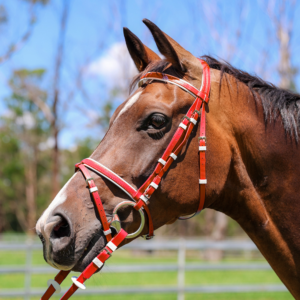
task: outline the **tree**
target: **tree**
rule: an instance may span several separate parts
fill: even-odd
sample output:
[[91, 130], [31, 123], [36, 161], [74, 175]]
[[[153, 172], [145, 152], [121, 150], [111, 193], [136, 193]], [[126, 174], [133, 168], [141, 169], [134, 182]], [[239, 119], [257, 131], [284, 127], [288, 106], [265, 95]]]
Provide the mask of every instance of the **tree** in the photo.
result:
[[295, 77], [298, 71], [292, 64], [291, 41], [295, 28], [294, 24], [295, 18], [296, 1], [282, 1], [279, 3], [273, 0], [266, 3], [266, 11], [267, 11], [272, 24], [274, 28], [274, 36], [273, 40], [279, 50], [279, 58], [277, 62], [277, 68], [279, 75], [280, 80], [279, 82], [279, 86], [285, 89], [290, 89], [294, 91], [296, 90], [295, 81]]
[[[0, 56], [0, 64], [10, 59], [13, 54], [21, 49], [25, 44], [28, 40], [32, 33], [36, 22], [36, 8], [41, 5], [45, 5], [48, 4], [49, 0], [22, 0], [29, 3], [28, 18], [28, 22], [27, 27], [21, 35], [14, 40], [10, 42], [7, 48], [3, 47]], [[9, 24], [10, 19], [6, 7], [3, 3], [0, 7], [0, 26], [4, 26]]]
[[[50, 125], [44, 117], [39, 108], [32, 102], [32, 98], [38, 98], [45, 103], [47, 97], [47, 93], [39, 87], [45, 71], [40, 69], [34, 70], [21, 69], [14, 72], [9, 83], [12, 91], [12, 95], [5, 100], [9, 112], [2, 119], [2, 124], [1, 131], [3, 148], [1, 148], [1, 153], [6, 159], [6, 166], [3, 170], [2, 188], [8, 184], [12, 189], [4, 193], [11, 198], [10, 206], [21, 228], [28, 233], [33, 233], [32, 230], [35, 226], [37, 215], [37, 198], [39, 193], [42, 192], [41, 197], [44, 197], [46, 189], [42, 191], [38, 191], [38, 179], [41, 181], [44, 169], [44, 161], [41, 160], [41, 153], [43, 149], [43, 143], [48, 143], [50, 136]], [[2, 203], [6, 201], [4, 196]], [[10, 178], [14, 182], [9, 182]]]

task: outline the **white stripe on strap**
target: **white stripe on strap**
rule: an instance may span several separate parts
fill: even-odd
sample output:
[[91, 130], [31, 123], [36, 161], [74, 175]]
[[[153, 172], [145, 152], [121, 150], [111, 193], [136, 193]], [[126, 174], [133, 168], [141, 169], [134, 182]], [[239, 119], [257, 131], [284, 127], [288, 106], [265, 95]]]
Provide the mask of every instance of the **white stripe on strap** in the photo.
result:
[[55, 293], [60, 293], [61, 291], [61, 285], [60, 287], [59, 283], [52, 279], [49, 279], [47, 282], [48, 288], [51, 284], [54, 288], [55, 289]]
[[199, 146], [199, 151], [206, 151], [206, 146]]
[[84, 284], [77, 281], [77, 278], [79, 277], [74, 276], [71, 278], [73, 282], [77, 287], [82, 289], [86, 289], [85, 285]]
[[173, 153], [172, 154], [171, 152], [170, 157], [172, 157], [174, 161], [175, 160], [177, 159], [177, 156]]
[[185, 130], [187, 129], [187, 126], [181, 122], [179, 125], [179, 127], [180, 127]]
[[100, 269], [103, 265], [104, 263], [101, 261], [96, 257], [93, 259], [93, 263]]
[[[84, 164], [86, 167], [94, 171], [100, 175], [104, 177], [108, 180], [112, 182], [113, 184], [117, 186], [127, 194], [130, 198], [134, 200], [131, 194], [125, 189], [109, 177], [105, 175], [101, 172], [99, 170], [95, 169], [92, 167], [86, 164]], [[134, 188], [120, 177], [117, 174], [103, 166], [103, 165], [98, 163], [100, 165], [116, 176], [121, 180], [124, 182], [134, 190], [136, 191], [135, 188]], [[89, 159], [92, 160], [97, 163], [98, 162], [94, 161], [93, 159]]]
[[110, 248], [113, 252], [117, 249], [117, 247], [111, 240], [106, 246]]
[[107, 229], [109, 230], [103, 230], [104, 235], [108, 235], [112, 233], [111, 230], [112, 229]]
[[145, 195], [141, 195], [140, 198], [146, 205], [149, 199], [145, 196]]
[[90, 193], [92, 193], [99, 190], [98, 189], [95, 185], [95, 187], [93, 187], [89, 189], [90, 191]]
[[[195, 94], [188, 89], [181, 85], [173, 81], [171, 81], [168, 79], [159, 78], [151, 77], [145, 77], [147, 78], [143, 78], [139, 81], [146, 81], [151, 80], [167, 82], [171, 84], [175, 85], [187, 92], [194, 97], [196, 97], [197, 99], [197, 94]], [[199, 90], [195, 87], [186, 81], [181, 79], [181, 81], [183, 81], [187, 83], [198, 91], [201, 91], [202, 87], [202, 85], [200, 90]], [[203, 81], [202, 79], [202, 83], [203, 85]]]
[[161, 158], [159, 158], [158, 161], [160, 163], [164, 166], [166, 165], [166, 161]]
[[199, 179], [199, 184], [207, 184], [207, 179]]
[[193, 119], [195, 118], [190, 118], [190, 122], [192, 122], [195, 126], [197, 124], [197, 120]]
[[151, 186], [155, 189], [159, 188], [158, 187], [158, 185], [156, 183], [152, 182], [151, 182], [149, 186]]

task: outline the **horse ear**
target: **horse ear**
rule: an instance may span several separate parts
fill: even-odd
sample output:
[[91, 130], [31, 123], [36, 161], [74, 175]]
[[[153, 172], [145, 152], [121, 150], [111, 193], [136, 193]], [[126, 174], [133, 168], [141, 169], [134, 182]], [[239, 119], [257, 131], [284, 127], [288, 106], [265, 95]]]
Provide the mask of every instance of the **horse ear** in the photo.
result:
[[128, 28], [124, 27], [123, 30], [126, 43], [129, 52], [131, 57], [133, 60], [137, 68], [140, 72], [144, 70], [150, 62], [157, 60], [161, 60], [161, 58], [153, 51], [143, 44], [137, 36], [131, 32]]
[[185, 73], [194, 65], [198, 65], [198, 61], [196, 57], [186, 50], [170, 37], [149, 20], [147, 19], [143, 19], [144, 24], [148, 27], [151, 32], [159, 50], [167, 59], [167, 60], [171, 62], [174, 67], [178, 70]]

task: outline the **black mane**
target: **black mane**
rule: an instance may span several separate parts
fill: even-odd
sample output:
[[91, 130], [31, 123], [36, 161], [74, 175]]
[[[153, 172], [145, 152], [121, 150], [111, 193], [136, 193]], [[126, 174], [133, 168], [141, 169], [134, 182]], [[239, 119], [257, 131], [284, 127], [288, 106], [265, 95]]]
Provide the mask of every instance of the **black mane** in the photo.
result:
[[[277, 119], [279, 115], [281, 116], [284, 128], [286, 132], [295, 137], [296, 141], [298, 141], [298, 135], [300, 127], [300, 95], [284, 89], [276, 87], [271, 83], [267, 82], [256, 76], [251, 75], [248, 73], [235, 68], [227, 62], [221, 62], [210, 56], [202, 56], [201, 59], [205, 60], [211, 68], [216, 69], [221, 71], [221, 79], [224, 74], [230, 74], [239, 81], [248, 86], [256, 100], [261, 100], [263, 106], [266, 122], [270, 122]], [[256, 97], [258, 93], [259, 97]]]
[[[241, 82], [247, 86], [256, 100], [261, 102], [263, 106], [265, 118], [265, 122], [271, 122], [275, 120], [281, 115], [283, 125], [286, 132], [293, 136], [298, 142], [298, 134], [300, 130], [300, 95], [284, 89], [276, 87], [271, 83], [267, 82], [256, 76], [251, 75], [248, 73], [234, 67], [227, 62], [218, 60], [212, 57], [206, 55], [201, 57], [212, 69], [216, 69], [221, 71], [221, 81], [223, 76], [228, 74], [234, 77], [237, 81]], [[178, 71], [173, 68], [167, 60], [160, 60], [149, 64], [145, 70], [134, 78], [131, 85], [131, 90], [139, 80], [144, 73], [151, 72], [161, 72], [181, 78], [185, 75], [177, 72]]]

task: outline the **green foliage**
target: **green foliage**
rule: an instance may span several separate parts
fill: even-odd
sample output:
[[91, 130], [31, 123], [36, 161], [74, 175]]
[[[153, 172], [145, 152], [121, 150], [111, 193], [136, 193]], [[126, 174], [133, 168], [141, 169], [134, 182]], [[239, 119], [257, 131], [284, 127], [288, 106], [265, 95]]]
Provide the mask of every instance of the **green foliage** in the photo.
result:
[[22, 187], [22, 183], [24, 176], [24, 165], [21, 158], [21, 154], [20, 149], [21, 147], [19, 139], [8, 131], [1, 127], [0, 132], [0, 159], [1, 163], [0, 176], [0, 229], [20, 230], [20, 227], [16, 219], [14, 211], [14, 206], [18, 204], [15, 202], [19, 199], [24, 199], [24, 190]]
[[[42, 101], [46, 101], [47, 94], [39, 87], [45, 71], [40, 69], [34, 70], [21, 69], [14, 72], [9, 82], [12, 92], [10, 96], [4, 99], [7, 108], [7, 112], [0, 120], [0, 158], [2, 162], [2, 167], [0, 171], [0, 231], [7, 230], [12, 230], [17, 231], [24, 230], [26, 226], [28, 209], [26, 202], [26, 191], [29, 179], [25, 176], [29, 169], [34, 171], [30, 173], [32, 182], [37, 177], [40, 182], [49, 166], [44, 164], [50, 160], [43, 160], [43, 156], [39, 148], [42, 143], [47, 141], [49, 137], [50, 129], [49, 125], [43, 116], [40, 110], [32, 101], [31, 97], [40, 97]], [[45, 193], [47, 190], [44, 185], [42, 191], [36, 190], [36, 202], [43, 202], [46, 200]]]
[[79, 141], [78, 139], [76, 142], [76, 147], [74, 147], [70, 149], [61, 150], [61, 157], [62, 165], [65, 167], [60, 170], [61, 172], [62, 183], [63, 183], [67, 182], [74, 172], [74, 167], [75, 163], [79, 162], [83, 159], [89, 157], [95, 149], [99, 141], [97, 141], [89, 137], [87, 137]]
[[[0, 232], [5, 230], [24, 231], [28, 225], [26, 220], [30, 209], [28, 205], [26, 190], [30, 184], [35, 191], [34, 199], [35, 204], [31, 209], [35, 210], [34, 213], [37, 218], [47, 206], [52, 199], [50, 198], [52, 185], [52, 164], [51, 124], [47, 120], [40, 108], [36, 104], [37, 97], [40, 102], [45, 102], [49, 99], [45, 90], [41, 88], [45, 70], [41, 69], [27, 70], [29, 69], [20, 69], [14, 71], [9, 81], [9, 85], [11, 89], [11, 95], [4, 99], [7, 110], [7, 112], [0, 120], [0, 158], [2, 162], [2, 166], [0, 170]], [[74, 171], [74, 163], [90, 155], [98, 143], [90, 138], [85, 139], [77, 142], [76, 148], [69, 150], [61, 150], [61, 168], [60, 172], [62, 184], [68, 180]], [[28, 169], [32, 170], [31, 176], [28, 175]]]

